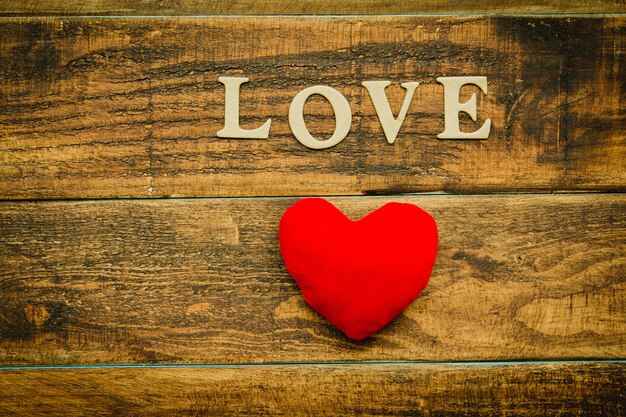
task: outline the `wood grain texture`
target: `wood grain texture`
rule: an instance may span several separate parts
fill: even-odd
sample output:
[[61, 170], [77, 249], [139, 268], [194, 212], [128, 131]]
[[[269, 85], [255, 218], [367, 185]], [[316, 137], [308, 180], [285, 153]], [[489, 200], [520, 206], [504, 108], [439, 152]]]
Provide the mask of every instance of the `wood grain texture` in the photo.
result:
[[80, 369], [0, 371], [0, 413], [15, 416], [117, 416], [121, 415], [260, 416], [508, 416], [625, 416], [626, 363], [556, 363], [548, 364], [457, 366], [415, 364], [381, 365], [272, 366], [227, 368], [201, 368]]
[[461, 2], [450, 0], [389, 0], [385, 1], [373, 0], [303, 0], [299, 1], [269, 0], [262, 1], [246, 0], [181, 1], [177, 0], [143, 0], [139, 1], [123, 0], [67, 0], [62, 2], [53, 0], [1, 0], [0, 5], [0, 16], [47, 15], [59, 15], [63, 16], [76, 15], [124, 16], [133, 15], [145, 16], [216, 15], [304, 15], [345, 14], [349, 15], [406, 14], [471, 14], [484, 13], [488, 14], [509, 13], [531, 14], [542, 13], [626, 13], [626, 6], [623, 0], [526, 0], [522, 1], [506, 0], [491, 1], [485, 0], [468, 0]]
[[[608, 195], [450, 196], [420, 196], [393, 199], [417, 204], [434, 215], [440, 232], [438, 256], [430, 283], [416, 302], [377, 335], [363, 342], [352, 342], [307, 306], [293, 279], [286, 272], [278, 249], [277, 228], [281, 214], [296, 200], [291, 198], [267, 199], [119, 200], [108, 201], [0, 203], [0, 354], [1, 364], [133, 363], [216, 363], [408, 360], [492, 360], [606, 358], [626, 358], [626, 196]], [[334, 198], [330, 200], [355, 220], [390, 200], [380, 197]]]
[[[337, 195], [446, 191], [460, 193], [572, 190], [626, 190], [626, 151], [624, 107], [626, 68], [622, 52], [626, 19], [614, 16], [597, 18], [447, 17], [262, 18], [4, 19], [0, 23], [0, 199], [25, 199], [111, 197]], [[350, 100], [354, 118], [351, 132], [342, 143], [328, 150], [314, 151], [299, 144], [289, 130], [287, 116], [290, 103], [297, 92], [316, 84], [331, 85]], [[483, 75], [489, 79], [489, 95], [479, 98], [479, 123], [490, 117], [493, 125], [489, 140], [438, 140], [435, 136], [443, 130], [443, 87], [435, 81], [436, 76]], [[223, 122], [223, 86], [216, 80], [222, 75], [247, 76], [252, 80], [241, 89], [243, 127], [255, 127], [268, 118], [273, 118], [270, 140], [228, 140], [215, 137]], [[400, 135], [393, 146], [387, 143], [362, 80], [393, 80], [388, 94], [395, 110], [405, 97], [400, 82], [421, 81]], [[320, 138], [328, 137], [335, 127], [331, 107], [321, 99], [306, 104], [308, 128]], [[478, 126], [467, 119], [463, 128], [472, 131]]]

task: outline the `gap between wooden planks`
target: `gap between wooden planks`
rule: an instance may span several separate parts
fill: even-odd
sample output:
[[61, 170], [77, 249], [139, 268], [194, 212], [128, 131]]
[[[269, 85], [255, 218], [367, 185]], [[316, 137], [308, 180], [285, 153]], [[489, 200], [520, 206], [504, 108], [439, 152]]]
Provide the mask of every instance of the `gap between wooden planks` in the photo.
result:
[[[0, 199], [152, 197], [383, 194], [441, 191], [471, 193], [577, 190], [582, 191], [623, 191], [626, 184], [623, 89], [624, 69], [622, 53], [626, 20], [622, 15], [578, 17], [396, 17], [245, 18], [7, 18], [0, 20]], [[318, 84], [331, 85], [347, 97], [355, 117], [350, 135], [336, 147], [318, 152], [305, 148], [291, 135], [286, 118], [291, 100], [301, 89]], [[479, 122], [464, 127], [474, 131], [487, 117], [492, 120], [492, 132], [487, 140], [438, 140], [435, 136], [443, 130], [442, 86], [435, 82], [435, 76], [479, 75], [488, 77], [489, 94], [479, 99]], [[405, 94], [398, 84], [407, 81], [421, 82], [400, 134], [393, 146], [387, 143], [362, 81], [390, 79], [389, 98], [396, 113]], [[251, 78], [241, 91], [242, 125], [255, 128], [271, 117], [272, 127], [269, 140], [234, 140], [215, 137], [223, 126], [224, 90], [217, 77], [227, 75]], [[311, 100], [306, 109], [309, 129], [321, 138], [331, 136], [335, 121], [329, 105], [322, 100]]]
[[622, 363], [565, 363], [469, 365], [406, 364], [388, 365], [329, 365], [234, 367], [209, 368], [205, 367], [98, 369], [76, 369], [0, 371], [0, 411], [20, 416], [137, 415], [206, 415], [235, 416], [246, 415], [305, 416], [436, 415], [596, 416], [603, 415], [617, 417], [624, 415], [624, 385], [626, 381], [626, 364]]
[[606, 358], [626, 358], [626, 199], [621, 194], [577, 195], [441, 196], [335, 198], [330, 200], [354, 220], [391, 200], [415, 203], [434, 215], [440, 231], [440, 245], [431, 283], [416, 302], [379, 334], [361, 343], [351, 342], [306, 305], [295, 283], [286, 272], [278, 250], [277, 229], [280, 217], [296, 198], [235, 199], [123, 200], [68, 202], [5, 202], [0, 205], [0, 312], [0, 364], [19, 364], [311, 362], [328, 361], [425, 360], [429, 361]]
[[492, 14], [514, 13], [519, 14], [553, 13], [557, 14], [578, 13], [626, 13], [626, 6], [621, 0], [578, 0], [574, 2], [566, 0], [532, 0], [528, 1], [506, 0], [491, 1], [487, 0], [469, 0], [462, 2], [451, 0], [423, 0], [418, 2], [410, 0], [396, 0], [381, 2], [377, 0], [304, 0], [294, 2], [278, 0], [268, 0], [261, 2], [253, 0], [216, 0], [208, 2], [182, 2], [174, 0], [144, 0], [140, 2], [129, 0], [68, 0], [61, 2], [54, 0], [2, 0], [0, 4], [0, 15], [9, 16], [50, 15], [78, 15], [143, 16], [150, 15], [165, 16], [188, 15], [231, 15], [235, 14], [254, 15], [284, 15], [363, 14], [367, 15], [388, 14], [473, 14], [481, 13]]

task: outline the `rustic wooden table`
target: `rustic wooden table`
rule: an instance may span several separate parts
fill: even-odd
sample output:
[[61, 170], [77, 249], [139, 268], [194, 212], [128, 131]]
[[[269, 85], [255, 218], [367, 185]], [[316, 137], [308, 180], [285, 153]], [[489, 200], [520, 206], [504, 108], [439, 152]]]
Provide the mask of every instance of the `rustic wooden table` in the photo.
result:
[[[305, 0], [298, 2], [238, 0], [209, 2], [0, 0], [0, 415], [338, 415], [614, 415], [626, 415], [626, 62], [624, 58], [626, 7], [623, 0], [522, 2], [473, 0], [461, 6], [454, 1]], [[354, 220], [390, 201], [412, 202], [434, 214], [440, 233], [438, 257], [429, 286], [408, 309], [376, 336], [354, 343], [307, 306], [297, 286], [286, 271], [278, 249], [277, 228], [281, 214], [300, 197], [324, 195]], [[333, 86], [347, 98], [353, 112], [350, 134], [335, 147], [310, 150], [294, 139], [287, 118], [292, 98], [304, 88], [320, 84]], [[489, 78], [489, 93], [478, 95], [479, 121], [462, 118], [464, 129], [474, 130], [489, 116], [493, 125], [485, 140], [443, 140], [443, 89], [436, 76], [479, 75]], [[399, 109], [405, 95], [401, 82], [421, 82], [396, 142], [388, 144], [362, 81], [391, 80], [388, 94], [392, 109]], [[249, 77], [241, 89], [241, 124], [248, 129], [273, 119], [268, 140], [223, 139], [215, 135], [224, 126], [224, 89], [219, 76]], [[336, 127], [332, 107], [322, 100], [311, 100], [306, 107], [307, 127], [318, 137], [328, 137]]]

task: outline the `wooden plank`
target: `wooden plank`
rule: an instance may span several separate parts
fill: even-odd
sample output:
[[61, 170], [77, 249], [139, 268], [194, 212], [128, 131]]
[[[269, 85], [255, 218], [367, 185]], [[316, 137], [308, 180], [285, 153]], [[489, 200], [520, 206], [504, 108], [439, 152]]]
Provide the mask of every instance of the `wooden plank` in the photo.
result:
[[268, 15], [345, 14], [349, 15], [408, 14], [468, 14], [484, 13], [488, 14], [509, 13], [531, 14], [542, 13], [626, 13], [626, 7], [621, 0], [578, 0], [574, 2], [565, 0], [526, 0], [522, 2], [511, 0], [500, 0], [496, 2], [485, 0], [469, 0], [462, 2], [451, 0], [423, 0], [418, 2], [409, 0], [397, 0], [381, 2], [376, 0], [303, 0], [296, 2], [288, 2], [276, 0], [267, 0], [262, 2], [250, 0], [215, 0], [208, 2], [182, 2], [174, 0], [144, 0], [140, 2], [128, 0], [70, 0], [62, 2], [51, 0], [1, 0], [0, 5], [0, 16], [47, 15], [58, 15], [62, 16], [79, 15], [122, 16], [127, 15], [150, 16], [241, 15]]
[[[626, 21], [623, 17], [547, 18], [507, 17], [397, 17], [267, 18], [4, 19], [0, 24], [0, 199], [197, 196], [251, 196], [381, 194], [440, 191], [475, 193], [499, 191], [626, 190], [623, 44]], [[331, 149], [315, 151], [304, 147], [292, 135], [287, 119], [289, 104], [298, 91], [317, 84], [334, 86], [350, 101], [353, 114], [352, 130], [345, 140]], [[436, 76], [487, 75], [490, 93], [479, 98], [479, 123], [489, 116], [493, 128], [487, 140], [437, 140], [436, 135], [443, 131], [443, 87], [435, 81]], [[421, 82], [401, 131], [393, 146], [387, 143], [366, 90], [359, 83], [369, 80], [390, 80], [389, 97], [395, 110], [405, 97], [400, 82]], [[218, 76], [246, 76], [252, 80], [241, 88], [242, 125], [249, 129], [272, 117], [270, 140], [234, 140], [215, 137], [223, 125], [224, 92]], [[313, 134], [325, 139], [335, 128], [331, 107], [321, 99], [312, 101], [306, 106], [307, 123]], [[471, 131], [479, 127], [467, 118], [463, 128]]]
[[[70, 202], [0, 203], [0, 363], [6, 364], [137, 363], [215, 363], [410, 360], [474, 360], [626, 358], [626, 197], [607, 195], [421, 196], [393, 199], [417, 204], [434, 215], [440, 232], [438, 256], [430, 284], [414, 303], [377, 335], [363, 342], [352, 342], [307, 306], [293, 279], [287, 274], [278, 249], [277, 229], [280, 216], [296, 199], [233, 199], [125, 200]], [[331, 199], [352, 218], [359, 218], [390, 200], [380, 197]]]
[[50, 416], [189, 415], [247, 416], [252, 415], [295, 416], [361, 416], [402, 415], [491, 416], [496, 415], [535, 416], [624, 416], [624, 386], [626, 382], [626, 363], [545, 363], [512, 365], [408, 365], [294, 366], [205, 368], [73, 369], [0, 371], [0, 411], [7, 415]]

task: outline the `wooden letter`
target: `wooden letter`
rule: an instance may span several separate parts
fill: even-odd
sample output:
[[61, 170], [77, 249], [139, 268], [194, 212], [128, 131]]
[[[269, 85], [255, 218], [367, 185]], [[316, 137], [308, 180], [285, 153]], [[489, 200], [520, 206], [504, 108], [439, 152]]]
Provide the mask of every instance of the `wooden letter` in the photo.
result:
[[487, 92], [487, 77], [481, 76], [466, 76], [462, 77], [439, 77], [435, 80], [444, 85], [444, 97], [445, 127], [444, 132], [438, 135], [438, 139], [486, 139], [490, 133], [491, 120], [487, 119], [481, 128], [474, 132], [468, 133], [460, 131], [459, 120], [458, 114], [462, 111], [466, 113], [475, 121], [477, 120], [476, 99], [476, 94], [472, 94], [471, 98], [466, 103], [459, 103], [459, 94], [462, 86], [468, 84], [473, 84], [479, 87], [485, 95]]
[[[305, 146], [314, 149], [325, 149], [336, 145], [342, 141], [350, 131], [352, 119], [352, 115], [350, 105], [344, 96], [336, 90], [328, 86], [319, 85], [307, 88], [298, 93], [294, 98], [291, 104], [289, 112], [289, 123], [292, 131], [297, 140]], [[303, 113], [305, 102], [312, 94], [319, 94], [326, 98], [332, 106], [335, 114], [336, 121], [336, 125], [334, 133], [329, 139], [322, 141], [315, 139], [310, 133], [305, 125]]]
[[409, 106], [412, 100], [415, 90], [418, 86], [420, 82], [412, 82], [402, 83], [401, 86], [407, 90], [403, 104], [397, 118], [394, 117], [385, 92], [386, 87], [390, 85], [391, 81], [366, 81], [361, 83], [368, 91], [373, 103], [386, 137], [389, 144], [393, 144], [397, 136], [408, 111]]
[[249, 81], [249, 78], [231, 77], [219, 77], [218, 81], [225, 85], [225, 124], [223, 129], [217, 132], [217, 136], [221, 138], [259, 139], [268, 139], [271, 122], [270, 118], [259, 128], [250, 130], [242, 129], [239, 125], [239, 93], [240, 85]]

